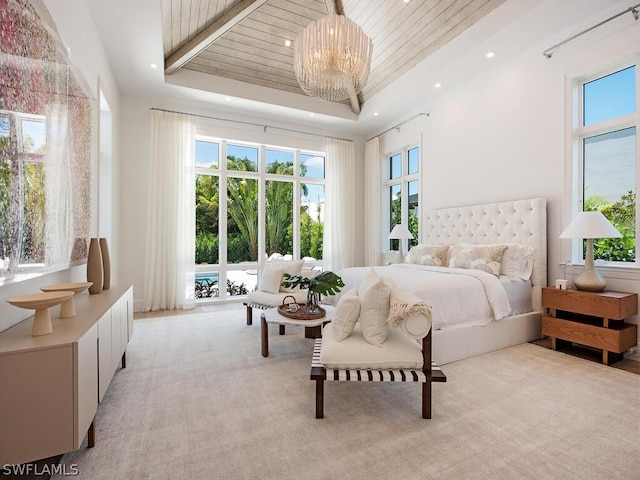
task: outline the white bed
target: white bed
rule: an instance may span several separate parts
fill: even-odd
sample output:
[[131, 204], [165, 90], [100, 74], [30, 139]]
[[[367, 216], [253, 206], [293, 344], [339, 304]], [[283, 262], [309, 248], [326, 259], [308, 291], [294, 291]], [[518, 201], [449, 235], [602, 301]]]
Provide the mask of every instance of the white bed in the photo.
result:
[[[433, 304], [434, 317], [433, 358], [440, 365], [541, 338], [541, 289], [547, 282], [546, 235], [546, 200], [542, 198], [531, 199], [428, 211], [423, 219], [421, 244], [453, 246], [463, 244], [485, 245], [490, 244], [524, 244], [534, 248], [534, 253], [530, 281], [512, 281], [476, 270], [467, 270], [404, 264], [375, 268], [379, 275], [390, 279], [402, 288], [410, 290]], [[344, 292], [356, 287], [371, 267], [357, 267], [337, 272], [345, 282]], [[461, 290], [464, 284], [465, 292], [457, 302], [450, 297], [452, 290]], [[493, 295], [480, 301], [476, 297], [495, 290]], [[452, 314], [460, 317], [452, 321], [448, 317]], [[421, 282], [420, 275], [424, 275], [425, 283]], [[508, 299], [506, 309], [503, 296]], [[434, 280], [428, 276], [440, 276]]]

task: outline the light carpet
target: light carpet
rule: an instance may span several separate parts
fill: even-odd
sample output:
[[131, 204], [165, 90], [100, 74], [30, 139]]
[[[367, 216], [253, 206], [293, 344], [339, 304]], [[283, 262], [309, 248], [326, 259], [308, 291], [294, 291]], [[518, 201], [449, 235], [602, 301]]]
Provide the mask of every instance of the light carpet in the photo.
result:
[[258, 313], [252, 326], [246, 326], [244, 308], [219, 312], [136, 320], [127, 355], [127, 368], [118, 370], [97, 413], [96, 447], [80, 449], [62, 457], [61, 463], [78, 466], [79, 478], [90, 479], [423, 479], [626, 479], [640, 479], [640, 376], [530, 344], [516, 346], [444, 366], [449, 382], [433, 385], [433, 419], [421, 419], [418, 384], [331, 382], [325, 384], [325, 419], [315, 419], [315, 383], [309, 379], [313, 340], [304, 338], [303, 328], [288, 327], [286, 336], [277, 335], [277, 325], [270, 326], [270, 357], [261, 357]]

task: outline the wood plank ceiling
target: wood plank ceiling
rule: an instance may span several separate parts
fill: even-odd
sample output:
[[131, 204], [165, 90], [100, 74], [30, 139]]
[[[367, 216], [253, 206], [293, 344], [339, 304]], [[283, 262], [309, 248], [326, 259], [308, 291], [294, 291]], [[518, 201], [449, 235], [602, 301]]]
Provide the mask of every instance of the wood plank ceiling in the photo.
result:
[[[333, 0], [162, 0], [163, 40], [166, 75], [183, 68], [247, 83], [304, 95], [297, 82], [293, 66], [293, 42], [309, 23], [326, 15], [332, 9], [356, 22], [373, 41], [374, 47], [371, 71], [368, 82], [356, 100], [360, 105], [507, 0], [412, 0], [407, 4], [402, 0], [338, 0], [334, 5]], [[291, 46], [285, 46], [285, 40], [291, 40]]]

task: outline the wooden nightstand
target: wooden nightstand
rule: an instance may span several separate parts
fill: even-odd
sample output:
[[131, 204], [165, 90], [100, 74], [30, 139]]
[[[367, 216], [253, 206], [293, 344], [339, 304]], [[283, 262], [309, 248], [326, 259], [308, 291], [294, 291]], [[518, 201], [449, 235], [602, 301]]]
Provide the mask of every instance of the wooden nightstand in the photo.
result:
[[565, 341], [581, 344], [602, 350], [602, 363], [608, 365], [622, 358], [622, 353], [635, 346], [637, 341], [637, 325], [623, 322], [625, 318], [635, 315], [638, 311], [638, 295], [634, 293], [627, 293], [606, 291], [602, 292], [589, 292], [572, 289], [564, 290], [545, 286], [542, 290], [542, 306], [548, 309], [549, 315], [542, 315], [542, 334], [551, 337], [551, 348], [555, 350]]

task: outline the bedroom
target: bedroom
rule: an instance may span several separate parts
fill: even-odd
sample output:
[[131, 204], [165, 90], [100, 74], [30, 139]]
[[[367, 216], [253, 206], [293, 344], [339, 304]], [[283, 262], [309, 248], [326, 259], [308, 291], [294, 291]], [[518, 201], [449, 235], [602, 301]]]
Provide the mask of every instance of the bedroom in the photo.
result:
[[[523, 51], [498, 54], [489, 68], [478, 59], [471, 65], [477, 73], [456, 88], [448, 91], [446, 83], [436, 99], [428, 92], [401, 115], [385, 120], [382, 127], [346, 135], [355, 141], [357, 162], [363, 167], [365, 141], [388, 128], [393, 129], [380, 137], [380, 155], [419, 141], [423, 150], [423, 207], [438, 208], [542, 196], [548, 201], [548, 280], [562, 278], [568, 245], [557, 238], [571, 218], [566, 137], [566, 76], [590, 74], [636, 53], [640, 40], [640, 34], [632, 18], [624, 17], [568, 44], [551, 59], [543, 58], [542, 50], [630, 6], [624, 2], [592, 1], [583, 9], [584, 2], [551, 2], [541, 5], [550, 31]], [[279, 117], [262, 118], [258, 114], [222, 107], [205, 107], [190, 100], [180, 100], [169, 87], [165, 95], [151, 98], [142, 92], [121, 88], [123, 73], [110, 66], [105, 47], [93, 26], [92, 10], [85, 5], [68, 6], [64, 1], [47, 1], [50, 12], [90, 85], [96, 88], [99, 77], [114, 118], [114, 174], [113, 197], [109, 212], [112, 220], [112, 250], [117, 267], [114, 273], [117, 282], [133, 284], [137, 311], [142, 305], [147, 208], [148, 148], [150, 143], [149, 108], [156, 107], [240, 120], [248, 119], [298, 130], [304, 122], [314, 131], [344, 137], [343, 130], [324, 124], [316, 127], [306, 119]], [[79, 267], [22, 283], [1, 286], [2, 299], [30, 292], [45, 284], [84, 279], [84, 269]], [[632, 269], [607, 269], [607, 279], [612, 289], [640, 293], [638, 270]], [[25, 313], [2, 303], [0, 307], [1, 329], [24, 318]], [[218, 128], [220, 136], [235, 139], [247, 133], [227, 122]], [[355, 183], [356, 211], [366, 212], [363, 183]], [[405, 124], [397, 131], [395, 125], [424, 110], [431, 115]], [[146, 67], [151, 60], [132, 46], [137, 62]], [[510, 1], [506, 4], [532, 9], [539, 2]], [[428, 72], [423, 84], [432, 85], [437, 80], [435, 72]], [[518, 28], [513, 26], [502, 33], [517, 39]], [[358, 264], [365, 264], [364, 252], [359, 251]], [[363, 221], [359, 218], [356, 231], [363, 231]], [[386, 92], [389, 104], [393, 102], [393, 92]], [[551, 14], [556, 9], [562, 13], [555, 17]], [[155, 54], [163, 56], [158, 45]], [[481, 43], [476, 52], [485, 51]]]

